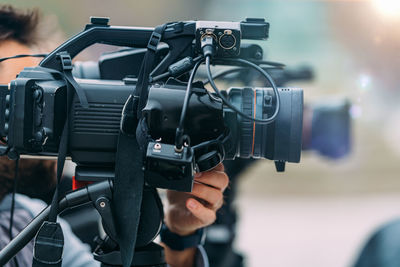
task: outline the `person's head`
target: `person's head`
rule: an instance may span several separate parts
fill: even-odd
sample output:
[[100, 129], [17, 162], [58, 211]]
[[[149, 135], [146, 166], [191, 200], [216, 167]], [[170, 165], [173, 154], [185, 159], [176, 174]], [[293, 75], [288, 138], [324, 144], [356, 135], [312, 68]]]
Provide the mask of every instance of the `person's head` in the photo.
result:
[[[38, 9], [26, 10], [17, 9], [9, 5], [0, 5], [0, 58], [13, 56], [19, 54], [32, 54], [32, 48], [40, 43], [39, 24], [41, 16]], [[35, 58], [27, 57], [26, 58], [14, 59], [4, 61], [0, 63], [0, 84], [6, 84], [16, 77], [16, 76], [23, 68], [37, 65], [39, 61]]]
[[[39, 28], [41, 16], [37, 9], [27, 10], [17, 9], [9, 5], [0, 5], [0, 58], [13, 56], [20, 54], [32, 54], [33, 50], [32, 48], [40, 44], [40, 39]], [[55, 162], [47, 160], [27, 159], [20, 159], [19, 170], [19, 191], [35, 197], [45, 194], [54, 186], [54, 176]], [[13, 80], [20, 71], [25, 67], [30, 67], [39, 64], [36, 58], [25, 57], [27, 58], [12, 59], [0, 62], [0, 84], [6, 84]], [[0, 159], [0, 200], [12, 189], [14, 174], [14, 162], [3, 156]]]

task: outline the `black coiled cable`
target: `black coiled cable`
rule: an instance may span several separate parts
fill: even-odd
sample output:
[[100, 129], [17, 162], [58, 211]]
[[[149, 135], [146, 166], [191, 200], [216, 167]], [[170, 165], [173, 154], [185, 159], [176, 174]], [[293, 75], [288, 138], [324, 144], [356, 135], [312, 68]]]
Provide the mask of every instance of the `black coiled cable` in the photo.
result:
[[227, 106], [233, 110], [238, 114], [243, 117], [259, 124], [267, 124], [272, 123], [276, 119], [278, 114], [280, 110], [280, 98], [277, 86], [270, 75], [259, 66], [249, 61], [242, 59], [229, 59], [223, 61], [231, 62], [242, 65], [246, 65], [255, 69], [258, 71], [268, 80], [272, 87], [276, 98], [276, 106], [275, 111], [271, 117], [266, 119], [260, 119], [254, 118], [246, 114], [241, 111], [226, 99], [219, 90], [216, 85], [213, 79], [211, 72], [210, 65], [211, 57], [207, 56], [205, 60], [207, 72], [207, 76], [211, 86], [215, 92], [222, 100]]

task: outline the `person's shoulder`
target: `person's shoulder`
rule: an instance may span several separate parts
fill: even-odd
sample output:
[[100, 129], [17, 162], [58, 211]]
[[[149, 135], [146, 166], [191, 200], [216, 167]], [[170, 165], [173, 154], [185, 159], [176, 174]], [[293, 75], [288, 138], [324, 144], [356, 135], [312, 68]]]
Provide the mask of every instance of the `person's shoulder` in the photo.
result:
[[[23, 209], [29, 212], [33, 216], [35, 216], [40, 213], [43, 209], [47, 207], [47, 204], [41, 200], [28, 197], [28, 196], [20, 194], [15, 194], [15, 199], [16, 207], [19, 208]], [[8, 196], [11, 197], [11, 195]]]
[[396, 239], [397, 239], [400, 233], [400, 218], [396, 218], [396, 219], [389, 221], [379, 227], [375, 232], [375, 236], [384, 237], [384, 238], [391, 237], [396, 237]]
[[[373, 232], [369, 237], [364, 248], [367, 254], [380, 253], [384, 250], [386, 255], [390, 251], [400, 251], [400, 242], [399, 238], [400, 232], [400, 219], [395, 219], [385, 223], [381, 225], [376, 229]], [[398, 259], [400, 260], [400, 255]]]
[[365, 267], [378, 266], [382, 267], [395, 266], [399, 266], [400, 260], [400, 242], [399, 238], [400, 232], [400, 219], [396, 219], [385, 223], [377, 228], [368, 238], [366, 242], [362, 248], [358, 257], [355, 262], [354, 267]]

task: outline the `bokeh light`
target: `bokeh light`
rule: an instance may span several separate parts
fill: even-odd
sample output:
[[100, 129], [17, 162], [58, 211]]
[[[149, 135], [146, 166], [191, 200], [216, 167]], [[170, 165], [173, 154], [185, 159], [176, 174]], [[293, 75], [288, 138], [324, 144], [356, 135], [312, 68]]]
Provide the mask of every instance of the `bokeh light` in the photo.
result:
[[398, 18], [400, 19], [400, 1], [398, 0], [371, 0], [376, 9], [382, 14], [389, 17]]

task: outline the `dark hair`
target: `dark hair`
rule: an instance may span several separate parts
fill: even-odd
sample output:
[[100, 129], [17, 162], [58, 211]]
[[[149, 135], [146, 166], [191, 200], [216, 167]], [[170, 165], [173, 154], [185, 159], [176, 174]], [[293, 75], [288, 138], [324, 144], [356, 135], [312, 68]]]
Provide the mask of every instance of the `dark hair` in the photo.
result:
[[41, 15], [37, 8], [24, 10], [16, 8], [10, 5], [0, 5], [0, 41], [10, 40], [14, 40], [28, 46], [36, 44], [39, 40], [38, 26], [40, 21]]
[[[38, 198], [51, 194], [55, 186], [55, 168], [56, 162], [53, 160], [29, 159], [20, 159], [18, 177], [18, 192], [33, 197]], [[4, 157], [0, 157], [0, 202], [4, 196], [12, 191], [15, 172], [15, 162], [3, 156]]]
[[[44, 38], [42, 33], [47, 33], [42, 24], [42, 17], [39, 9], [19, 9], [9, 5], [0, 5], [0, 42], [8, 40], [13, 40], [27, 46], [42, 45]], [[24, 159], [20, 159], [19, 166], [18, 192], [25, 194], [31, 197], [39, 197], [49, 193], [54, 188], [55, 182], [55, 173], [54, 169], [55, 165], [55, 160]], [[5, 195], [11, 192], [13, 188], [15, 168], [15, 163], [4, 156], [0, 158], [0, 202]]]

